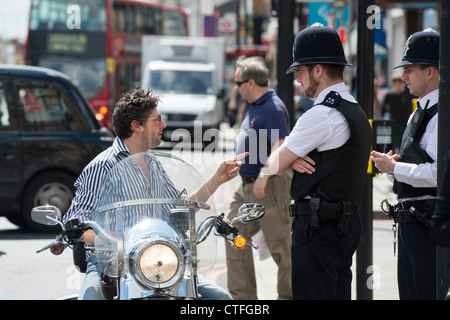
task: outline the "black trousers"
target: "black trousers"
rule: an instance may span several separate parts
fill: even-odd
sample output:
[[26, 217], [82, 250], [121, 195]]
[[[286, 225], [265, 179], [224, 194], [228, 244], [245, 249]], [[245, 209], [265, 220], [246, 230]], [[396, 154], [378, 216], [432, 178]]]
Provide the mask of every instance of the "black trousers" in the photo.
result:
[[361, 222], [358, 214], [353, 214], [348, 225], [348, 232], [345, 236], [337, 233], [337, 222], [323, 222], [320, 230], [315, 230], [309, 227], [309, 216], [296, 216], [293, 222], [292, 231], [291, 251], [292, 263], [292, 281], [293, 299], [302, 300], [351, 300], [351, 293], [352, 271], [351, 272], [352, 257], [358, 246], [361, 234]]
[[398, 234], [398, 256], [397, 271], [399, 294], [400, 300], [433, 300], [437, 299], [436, 286], [436, 248], [431, 239], [430, 229], [420, 222], [413, 223], [399, 223]]

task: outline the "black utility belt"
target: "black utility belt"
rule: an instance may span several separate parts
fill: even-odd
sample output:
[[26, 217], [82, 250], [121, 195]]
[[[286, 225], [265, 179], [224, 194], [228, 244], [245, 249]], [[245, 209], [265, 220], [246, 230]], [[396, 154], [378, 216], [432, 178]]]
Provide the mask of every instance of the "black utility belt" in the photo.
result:
[[398, 202], [394, 207], [400, 210], [408, 210], [412, 207], [419, 208], [432, 208], [435, 204], [436, 200], [434, 199], [426, 199], [424, 200], [415, 200]]
[[[343, 212], [343, 204], [339, 202], [329, 203], [321, 202], [317, 211], [317, 215], [318, 214], [322, 221], [335, 221], [339, 220]], [[290, 217], [302, 216], [306, 216], [310, 215], [314, 212], [312, 211], [310, 201], [301, 201], [303, 202], [295, 203], [290, 205]]]
[[304, 216], [310, 216], [310, 226], [314, 229], [321, 229], [321, 222], [329, 222], [338, 221], [338, 232], [341, 234], [347, 234], [347, 226], [350, 219], [351, 215], [358, 212], [352, 210], [350, 202], [331, 202], [333, 203], [322, 201], [317, 198], [311, 198], [311, 200], [305, 200], [294, 203], [289, 206], [289, 212], [291, 217]]
[[427, 226], [430, 226], [430, 220], [436, 201], [435, 199], [417, 200], [399, 202], [394, 205], [390, 205], [386, 198], [381, 204], [382, 209], [385, 214], [396, 223], [415, 223], [419, 221], [423, 223]]

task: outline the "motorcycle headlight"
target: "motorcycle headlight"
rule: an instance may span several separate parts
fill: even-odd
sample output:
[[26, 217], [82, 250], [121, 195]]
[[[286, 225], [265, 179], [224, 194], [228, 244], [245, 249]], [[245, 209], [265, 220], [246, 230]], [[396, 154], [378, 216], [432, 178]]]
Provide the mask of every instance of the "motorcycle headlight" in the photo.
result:
[[178, 259], [173, 249], [166, 245], [162, 244], [155, 244], [145, 249], [140, 258], [138, 262], [139, 263], [139, 267], [145, 277], [151, 281], [160, 283], [165, 282], [169, 280], [175, 275], [178, 268]]
[[131, 270], [135, 277], [144, 285], [148, 287], [163, 288], [169, 287], [178, 281], [183, 271], [183, 256], [179, 248], [172, 242], [165, 240], [155, 240], [142, 243], [132, 250], [130, 257], [130, 264]]

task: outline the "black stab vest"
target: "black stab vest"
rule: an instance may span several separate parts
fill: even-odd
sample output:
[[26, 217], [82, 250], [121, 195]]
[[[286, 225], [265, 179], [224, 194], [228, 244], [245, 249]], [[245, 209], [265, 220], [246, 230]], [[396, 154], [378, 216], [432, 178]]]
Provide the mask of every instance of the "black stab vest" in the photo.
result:
[[[402, 139], [398, 161], [416, 164], [425, 163], [431, 163], [435, 161], [427, 154], [427, 152], [420, 147], [419, 143], [424, 133], [429, 122], [438, 111], [438, 105], [436, 104], [431, 107], [421, 111], [422, 115], [415, 114], [405, 130]], [[393, 190], [397, 195], [399, 199], [405, 198], [416, 197], [426, 195], [436, 196], [437, 192], [437, 187], [427, 188], [416, 188], [406, 183], [404, 183], [394, 180], [394, 185]]]
[[296, 201], [302, 200], [306, 195], [318, 197], [329, 202], [349, 201], [352, 205], [352, 210], [358, 210], [361, 205], [367, 174], [368, 163], [371, 149], [372, 139], [372, 130], [366, 115], [361, 108], [358, 103], [352, 103], [342, 99], [337, 92], [332, 91], [327, 95], [325, 99], [321, 104], [336, 109], [343, 114], [349, 124], [350, 132], [350, 137], [341, 147], [321, 152], [316, 149], [307, 154], [316, 162], [315, 168], [316, 170], [312, 175], [299, 173], [295, 171], [293, 177], [290, 191], [292, 199]]

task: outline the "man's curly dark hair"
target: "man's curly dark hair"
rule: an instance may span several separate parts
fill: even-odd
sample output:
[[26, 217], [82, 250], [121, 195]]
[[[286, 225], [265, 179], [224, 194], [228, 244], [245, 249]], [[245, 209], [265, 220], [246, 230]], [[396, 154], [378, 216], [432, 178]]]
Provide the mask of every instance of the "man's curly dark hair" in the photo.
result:
[[124, 94], [122, 98], [116, 103], [112, 117], [112, 121], [115, 133], [121, 139], [129, 138], [132, 134], [131, 125], [132, 120], [137, 120], [140, 125], [143, 125], [149, 117], [152, 112], [158, 105], [159, 99], [152, 90], [147, 91], [137, 88], [133, 88]]

